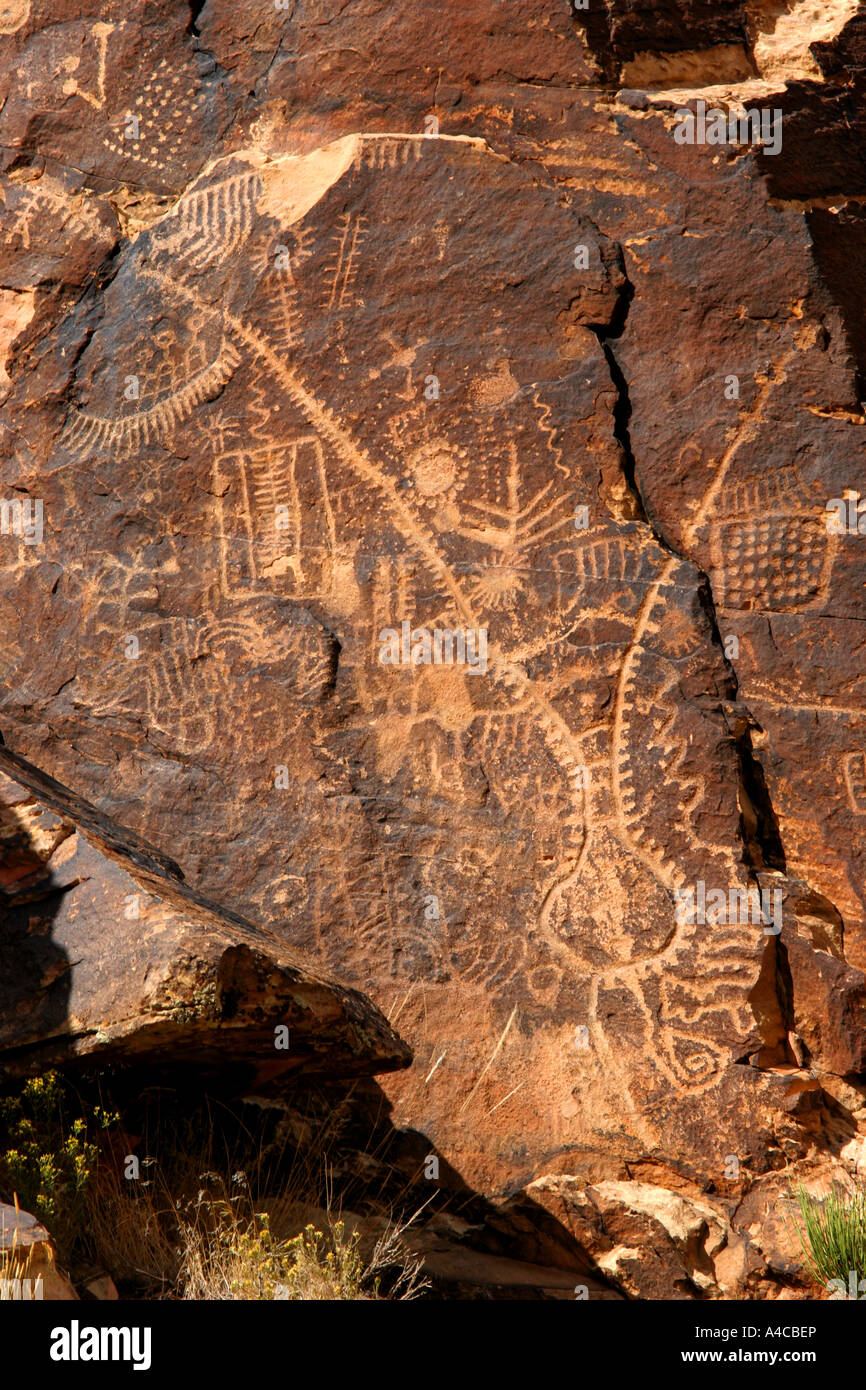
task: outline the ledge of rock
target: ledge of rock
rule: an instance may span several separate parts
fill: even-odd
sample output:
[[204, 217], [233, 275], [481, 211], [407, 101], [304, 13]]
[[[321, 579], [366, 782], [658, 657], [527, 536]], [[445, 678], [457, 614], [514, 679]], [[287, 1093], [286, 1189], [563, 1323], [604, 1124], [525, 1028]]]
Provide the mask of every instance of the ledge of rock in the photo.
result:
[[0, 751], [0, 1075], [19, 1076], [66, 1064], [147, 1063], [150, 1077], [157, 1077], [160, 1067], [192, 1065], [202, 1074], [218, 1073], [223, 1085], [263, 1087], [301, 1074], [344, 1078], [407, 1066], [411, 1054], [368, 999], [305, 968], [278, 937], [211, 903], [184, 884], [176, 865], [7, 750]]

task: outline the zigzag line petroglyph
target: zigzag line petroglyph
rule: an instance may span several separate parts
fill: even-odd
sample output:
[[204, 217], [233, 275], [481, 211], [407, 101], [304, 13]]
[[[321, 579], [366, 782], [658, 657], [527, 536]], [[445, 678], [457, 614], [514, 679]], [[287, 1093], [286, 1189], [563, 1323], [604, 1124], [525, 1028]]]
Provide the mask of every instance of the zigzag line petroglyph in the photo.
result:
[[549, 423], [552, 415], [552, 409], [548, 402], [541, 403], [540, 394], [537, 390], [533, 395], [533, 403], [539, 413], [538, 427], [546, 437], [546, 444], [548, 449], [553, 455], [554, 466], [562, 473], [564, 477], [569, 478], [569, 470], [562, 460], [562, 449], [555, 443], [558, 432], [556, 428]]

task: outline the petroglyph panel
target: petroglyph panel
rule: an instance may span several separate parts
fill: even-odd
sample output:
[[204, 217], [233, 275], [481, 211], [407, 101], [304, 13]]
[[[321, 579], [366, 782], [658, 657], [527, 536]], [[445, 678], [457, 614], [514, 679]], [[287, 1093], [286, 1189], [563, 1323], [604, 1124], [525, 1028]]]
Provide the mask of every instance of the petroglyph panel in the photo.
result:
[[[525, 1162], [609, 1137], [646, 1147], [674, 1125], [684, 1149], [757, 1037], [749, 1002], [766, 943], [760, 924], [707, 926], [678, 921], [676, 893], [700, 878], [718, 887], [747, 886], [737, 840], [736, 759], [722, 708], [732, 693], [694, 567], [661, 547], [624, 492], [610, 371], [593, 328], [614, 318], [623, 286], [617, 251], [584, 219], [478, 140], [358, 135], [302, 157], [231, 156], [128, 245], [98, 301], [82, 299], [43, 346], [38, 378], [53, 385], [29, 400], [56, 442], [37, 479], [51, 523], [40, 555], [21, 572], [21, 592], [59, 656], [56, 671], [34, 661], [32, 622], [11, 615], [2, 716], [14, 742], [175, 857], [206, 891], [264, 921], [393, 1009], [409, 1042], [472, 1028], [480, 1061], [456, 1107], [448, 1071], [387, 1083], [406, 1115], [424, 1105], [437, 1140], [493, 1179], [505, 1154], [535, 1135]], [[748, 506], [723, 519], [713, 504], [717, 477], [690, 524], [746, 526]], [[730, 1147], [748, 1116], [748, 1087], [720, 1125], [717, 1143]], [[796, 577], [796, 593], [819, 593], [826, 558]], [[519, 1096], [491, 1122], [489, 1108], [516, 1086]], [[588, 269], [574, 268], [575, 243], [589, 247]], [[585, 1029], [589, 1045], [575, 1058], [574, 1029]], [[20, 438], [15, 467], [34, 469]], [[53, 736], [34, 735], [27, 707]]]

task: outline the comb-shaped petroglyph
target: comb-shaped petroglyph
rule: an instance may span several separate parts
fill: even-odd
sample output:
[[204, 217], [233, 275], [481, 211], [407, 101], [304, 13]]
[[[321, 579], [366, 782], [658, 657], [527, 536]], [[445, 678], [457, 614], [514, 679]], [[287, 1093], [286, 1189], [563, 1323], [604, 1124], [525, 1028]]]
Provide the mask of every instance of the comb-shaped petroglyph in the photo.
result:
[[254, 171], [236, 175], [185, 195], [176, 206], [169, 218], [160, 223], [153, 238], [154, 250], [169, 257], [178, 270], [200, 270], [211, 264], [222, 264], [245, 243], [249, 236], [262, 188], [258, 173]]
[[216, 360], [204, 366], [175, 390], [148, 407], [114, 419], [93, 415], [84, 410], [73, 413], [63, 436], [64, 447], [83, 455], [98, 451], [115, 451], [120, 454], [129, 454], [167, 437], [177, 425], [190, 417], [202, 402], [213, 397], [231, 377], [240, 359], [231, 343], [227, 343]]
[[338, 226], [332, 238], [334, 245], [331, 263], [326, 267], [324, 290], [324, 305], [326, 312], [343, 309], [349, 299], [358, 270], [358, 259], [364, 236], [364, 218], [345, 213], [338, 220]]

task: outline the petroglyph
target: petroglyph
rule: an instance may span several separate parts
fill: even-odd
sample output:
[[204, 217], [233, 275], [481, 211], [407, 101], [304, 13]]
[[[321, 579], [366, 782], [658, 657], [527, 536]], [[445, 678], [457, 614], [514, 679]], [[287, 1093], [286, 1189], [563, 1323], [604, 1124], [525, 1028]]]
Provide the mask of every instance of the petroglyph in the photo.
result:
[[81, 455], [105, 450], [128, 454], [164, 438], [181, 422], [189, 418], [200, 403], [215, 396], [231, 377], [240, 359], [230, 343], [225, 345], [218, 358], [192, 374], [182, 386], [157, 400], [152, 406], [115, 419], [91, 415], [86, 410], [74, 413], [62, 437], [64, 446]]
[[844, 777], [851, 809], [858, 815], [866, 814], [866, 753], [858, 751], [847, 754], [844, 761]]
[[[63, 81], [63, 91], [65, 96], [77, 96], [97, 110], [104, 109], [106, 101], [106, 62], [108, 39], [117, 26], [112, 22], [97, 21], [91, 28], [91, 38], [95, 43], [97, 58], [97, 69], [94, 91], [80, 85], [76, 77], [70, 76]], [[80, 56], [71, 54], [63, 63], [64, 71], [74, 74], [80, 66]]]
[[[515, 1008], [529, 1033], [556, 1016], [589, 1028], [591, 1073], [606, 1115], [625, 1102], [631, 1132], [650, 1144], [660, 1095], [707, 1092], [746, 1045], [763, 938], [748, 925], [709, 935], [674, 918], [673, 892], [698, 871], [738, 885], [735, 800], [716, 805], [708, 764], [727, 755], [708, 694], [724, 671], [709, 650], [695, 569], [658, 546], [645, 523], [620, 520], [612, 500], [622, 488], [606, 363], [591, 332], [564, 362], [553, 340], [522, 342], [526, 294], [567, 305], [587, 288], [565, 254], [577, 236], [571, 214], [558, 210], [542, 255], [529, 235], [540, 190], [477, 141], [384, 136], [347, 139], [315, 156], [217, 168], [132, 245], [76, 368], [60, 451], [100, 487], [115, 458], [125, 459], [123, 582], [104, 589], [97, 616], [79, 617], [80, 669], [71, 691], [121, 736], [235, 790], [231, 834], [273, 835], [290, 862], [244, 890], [258, 912], [288, 912], [288, 929], [331, 960], [389, 981], [428, 982], [497, 1037]], [[724, 487], [730, 464], [761, 411], [754, 406], [688, 523], [721, 547], [735, 528], [747, 550], [756, 510], [791, 517], [787, 491], [768, 500]], [[376, 634], [409, 620], [417, 629], [488, 632], [485, 676], [454, 665], [382, 665]], [[480, 251], [472, 237], [481, 195], [487, 220], [516, 207], [528, 234]], [[797, 603], [826, 592], [828, 537], [817, 565], [795, 568], [784, 592]], [[613, 313], [618, 294], [595, 240], [593, 291]], [[392, 289], [416, 278], [429, 306], [422, 323]], [[106, 326], [123, 308], [136, 330], [117, 354]], [[248, 807], [273, 794], [266, 830], [252, 829]], [[308, 826], [326, 848], [328, 872], [312, 870]], [[225, 745], [237, 717], [248, 731], [234, 752]], [[417, 907], [426, 892], [442, 903], [435, 919]], [[770, 580], [756, 569], [749, 592], [758, 599]], [[138, 635], [138, 656], [123, 653], [121, 634]], [[796, 553], [802, 533], [790, 531], [779, 551]], [[149, 791], [140, 804], [158, 818], [160, 800]], [[408, 207], [413, 210], [406, 236], [393, 233]], [[273, 768], [284, 766], [285, 786], [273, 793]], [[498, 905], [502, 881], [511, 884], [508, 911]], [[136, 399], [120, 389], [134, 375]]]
[[122, 156], [157, 173], [163, 173], [179, 160], [191, 133], [195, 132], [204, 99], [203, 93], [195, 91], [195, 74], [174, 71], [164, 58], [141, 88], [117, 129], [103, 137], [103, 144], [111, 153]]
[[0, 187], [0, 202], [6, 213], [2, 230], [2, 244], [11, 250], [29, 250], [36, 247], [45, 233], [45, 218], [50, 217], [68, 238], [89, 241], [100, 233], [99, 219], [83, 200], [80, 209], [71, 208], [69, 193], [47, 175], [43, 175], [37, 182], [20, 184], [11, 181]]
[[723, 504], [716, 509], [710, 528], [711, 561], [718, 585], [717, 598], [720, 607], [771, 609], [779, 611], [803, 611], [822, 608], [829, 595], [833, 562], [839, 539], [828, 531], [819, 488], [804, 489], [793, 466], [775, 475], [728, 488]]
[[181, 199], [169, 217], [161, 222], [154, 232], [153, 243], [155, 251], [169, 257], [176, 270], [185, 273], [224, 263], [249, 237], [257, 203], [262, 191], [260, 178], [256, 172], [246, 172], [193, 192]]
[[358, 268], [358, 256], [363, 240], [364, 219], [345, 212], [338, 220], [338, 228], [333, 237], [334, 246], [331, 262], [326, 269], [325, 282], [325, 312], [342, 309], [350, 296]]

